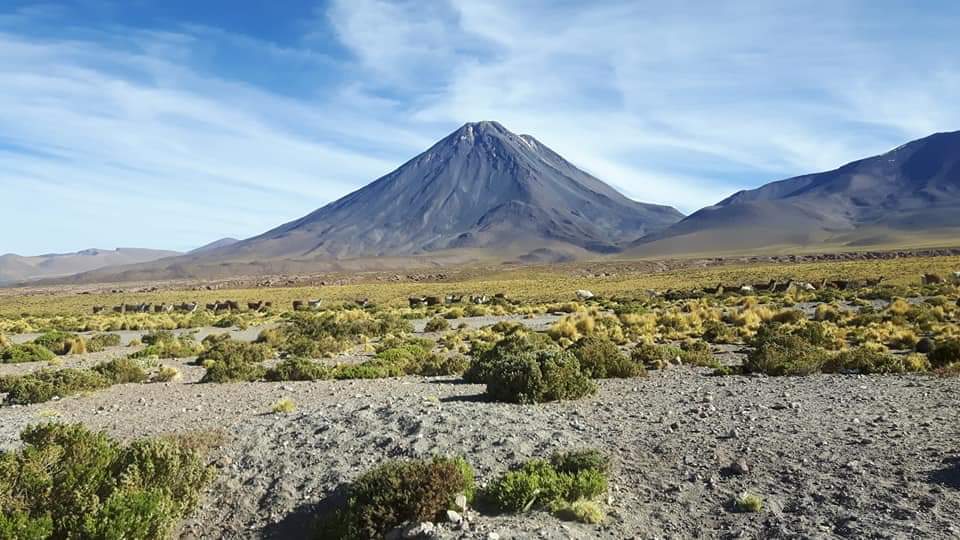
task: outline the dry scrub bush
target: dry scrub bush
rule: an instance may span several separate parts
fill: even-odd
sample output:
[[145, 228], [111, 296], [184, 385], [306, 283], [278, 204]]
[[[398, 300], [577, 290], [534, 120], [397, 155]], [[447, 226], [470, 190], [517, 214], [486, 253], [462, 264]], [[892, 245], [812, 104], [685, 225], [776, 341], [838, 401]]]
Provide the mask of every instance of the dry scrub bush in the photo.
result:
[[586, 375], [581, 372], [578, 360], [571, 353], [555, 348], [546, 348], [531, 351], [503, 354], [493, 359], [486, 377], [486, 394], [491, 400], [525, 404], [574, 399], [578, 399], [596, 392], [596, 386]]
[[161, 439], [138, 440], [124, 446], [100, 433], [91, 432], [81, 425], [46, 424], [28, 428], [20, 434], [24, 445], [20, 450], [0, 453], [0, 538], [30, 539], [53, 538], [118, 538], [144, 540], [169, 537], [177, 523], [197, 506], [201, 493], [213, 475], [196, 453]]
[[494, 509], [500, 512], [514, 513], [525, 512], [535, 508], [549, 510], [565, 518], [573, 518], [589, 523], [602, 522], [602, 511], [594, 508], [580, 512], [572, 510], [573, 504], [582, 507], [585, 501], [594, 502], [607, 492], [609, 468], [609, 460], [596, 450], [585, 450], [553, 455], [550, 461], [539, 459], [531, 460], [507, 472], [487, 486], [481, 494], [481, 498]]
[[587, 376], [594, 379], [615, 378], [628, 378], [646, 375], [644, 365], [633, 360], [622, 353], [615, 343], [604, 337], [593, 336], [582, 338], [569, 349], [575, 355], [579, 362], [581, 371]]
[[0, 363], [16, 363], [39, 362], [52, 361], [56, 355], [43, 346], [33, 343], [26, 343], [24, 344], [14, 344], [0, 349]]
[[465, 460], [458, 458], [453, 459], [436, 457], [431, 460], [399, 460], [389, 461], [367, 472], [347, 486], [343, 504], [334, 514], [321, 520], [317, 533], [318, 538], [357, 540], [372, 538], [382, 538], [393, 529], [406, 523], [433, 522], [446, 520], [446, 510], [453, 509], [457, 497], [463, 495], [468, 501], [472, 500], [475, 489], [473, 470]]

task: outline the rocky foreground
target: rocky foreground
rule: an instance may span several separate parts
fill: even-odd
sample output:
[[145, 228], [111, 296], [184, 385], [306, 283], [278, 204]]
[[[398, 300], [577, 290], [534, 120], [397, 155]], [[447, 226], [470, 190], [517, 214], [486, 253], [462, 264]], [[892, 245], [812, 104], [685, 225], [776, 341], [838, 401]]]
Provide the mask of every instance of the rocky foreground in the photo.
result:
[[[435, 524], [432, 535], [444, 538], [751, 538], [762, 537], [959, 538], [960, 529], [960, 380], [918, 376], [711, 377], [703, 370], [676, 368], [641, 379], [601, 381], [598, 395], [581, 401], [527, 406], [483, 402], [481, 386], [462, 384], [451, 378], [194, 385], [204, 370], [167, 360], [184, 371], [183, 382], [115, 386], [104, 391], [26, 407], [0, 407], [0, 447], [16, 446], [18, 432], [30, 423], [52, 419], [84, 423], [125, 439], [183, 431], [215, 442], [211, 458], [220, 472], [201, 508], [182, 528], [183, 538], [302, 538], [310, 516], [333, 489], [387, 458], [461, 453], [475, 466], [481, 485], [516, 462], [570, 448], [597, 447], [610, 453], [616, 461], [605, 524], [594, 526], [562, 522], [547, 513], [494, 517], [467, 512], [463, 522]], [[746, 490], [763, 496], [765, 508], [758, 514], [733, 512], [730, 499]], [[292, 414], [272, 414], [271, 404], [284, 397], [294, 399], [298, 409]]]

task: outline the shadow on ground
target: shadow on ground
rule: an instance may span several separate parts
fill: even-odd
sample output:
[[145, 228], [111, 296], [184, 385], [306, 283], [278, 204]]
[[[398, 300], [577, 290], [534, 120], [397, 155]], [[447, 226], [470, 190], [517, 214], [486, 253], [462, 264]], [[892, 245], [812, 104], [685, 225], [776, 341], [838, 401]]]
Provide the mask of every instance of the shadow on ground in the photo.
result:
[[345, 506], [347, 485], [341, 485], [330, 494], [319, 502], [303, 504], [278, 522], [267, 525], [261, 532], [260, 538], [275, 540], [299, 540], [322, 539], [328, 537], [323, 532], [323, 524], [329, 522], [337, 510]]
[[931, 472], [930, 477], [931, 482], [956, 489], [960, 489], [960, 457], [955, 457], [944, 460], [945, 467]]

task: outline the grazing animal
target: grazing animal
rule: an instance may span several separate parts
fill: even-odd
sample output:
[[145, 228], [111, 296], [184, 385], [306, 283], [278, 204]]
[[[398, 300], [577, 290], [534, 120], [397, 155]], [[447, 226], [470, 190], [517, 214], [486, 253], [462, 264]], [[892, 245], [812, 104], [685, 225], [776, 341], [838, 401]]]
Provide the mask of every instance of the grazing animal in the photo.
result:
[[355, 300], [355, 303], [361, 308], [365, 308], [369, 306], [370, 302], [368, 298], [362, 298]]
[[485, 304], [489, 302], [489, 298], [485, 295], [471, 295], [470, 298], [471, 303], [478, 305]]
[[802, 288], [807, 291], [816, 291], [817, 287], [813, 284], [808, 282], [804, 282], [802, 285]]
[[754, 288], [753, 286], [748, 285], [744, 285], [739, 288], [740, 293], [746, 294], [753, 293], [755, 289]]
[[195, 302], [189, 303], [183, 303], [177, 306], [177, 310], [187, 313], [192, 313], [196, 312], [199, 307], [199, 304]]
[[421, 306], [425, 304], [427, 298], [421, 297], [408, 297], [409, 306], [412, 308], [416, 308]]
[[294, 300], [292, 303], [293, 310], [296, 311], [300, 311], [304, 310], [305, 306], [305, 302], [301, 300]]
[[120, 305], [118, 306], [114, 306], [112, 309], [114, 313], [124, 313], [125, 311], [125, 307], [124, 305]]
[[500, 299], [506, 299], [506, 294], [501, 292], [502, 293], [497, 293], [495, 294], [495, 298]]
[[952, 274], [953, 280], [955, 284], [960, 284], [960, 271], [953, 271]]
[[945, 283], [946, 281], [943, 277], [937, 274], [925, 273], [922, 277], [922, 284], [926, 285], [941, 284]]
[[463, 295], [460, 295], [449, 294], [445, 296], [445, 304], [458, 304], [462, 302]]
[[868, 278], [866, 281], [866, 286], [870, 287], [874, 287], [879, 285], [885, 278], [884, 276], [880, 276], [876, 278]]
[[441, 298], [437, 296], [427, 296], [425, 299], [426, 304], [429, 306], [435, 306], [441, 304]]
[[579, 300], [584, 301], [591, 299], [595, 297], [594, 293], [588, 290], [578, 290], [574, 292], [576, 296]]
[[105, 306], [102, 306], [96, 305], [92, 307], [92, 313], [96, 315], [97, 314], [99, 314], [105, 310]]
[[259, 302], [248, 302], [247, 305], [248, 310], [253, 311], [259, 311], [263, 306], [263, 302], [261, 301]]
[[835, 280], [831, 282], [831, 286], [839, 290], [846, 290], [849, 288], [850, 282], [846, 280]]
[[316, 299], [318, 300], [308, 300], [307, 303], [309, 309], [314, 310], [319, 309], [322, 301], [321, 299]]
[[153, 307], [155, 313], [160, 313], [162, 312], [164, 308], [164, 304], [158, 304]]

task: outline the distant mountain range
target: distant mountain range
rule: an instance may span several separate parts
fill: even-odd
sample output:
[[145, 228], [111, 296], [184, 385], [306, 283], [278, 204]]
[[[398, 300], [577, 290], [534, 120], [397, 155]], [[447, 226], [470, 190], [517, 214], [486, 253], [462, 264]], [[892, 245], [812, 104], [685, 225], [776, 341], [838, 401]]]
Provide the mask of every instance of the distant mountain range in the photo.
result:
[[[888, 153], [848, 164], [833, 171], [791, 178], [739, 193], [686, 217], [671, 207], [632, 201], [598, 179], [581, 170], [529, 135], [515, 135], [496, 122], [468, 123], [394, 171], [364, 187], [301, 218], [246, 240], [223, 239], [183, 255], [117, 265], [107, 265], [61, 280], [71, 282], [206, 278], [332, 270], [365, 270], [424, 267], [485, 261], [547, 263], [619, 253], [623, 256], [687, 255], [762, 252], [828, 251], [864, 247], [924, 247], [931, 244], [957, 245], [960, 234], [960, 132], [936, 134], [904, 145]], [[69, 268], [48, 275], [65, 276]], [[28, 275], [30, 268], [23, 267], [19, 275]]]
[[960, 132], [935, 134], [906, 144], [884, 154], [853, 162], [831, 171], [773, 182], [756, 189], [739, 192], [712, 206], [704, 208], [659, 233], [633, 242], [632, 254], [678, 254], [836, 248], [921, 246], [932, 243], [958, 243], [960, 228]]
[[88, 249], [74, 253], [60, 254], [50, 254], [35, 256], [23, 256], [12, 254], [0, 255], [0, 284], [46, 278], [56, 278], [111, 267], [155, 261], [162, 258], [180, 255], [180, 252], [159, 250], [128, 248], [121, 248], [114, 250]]

